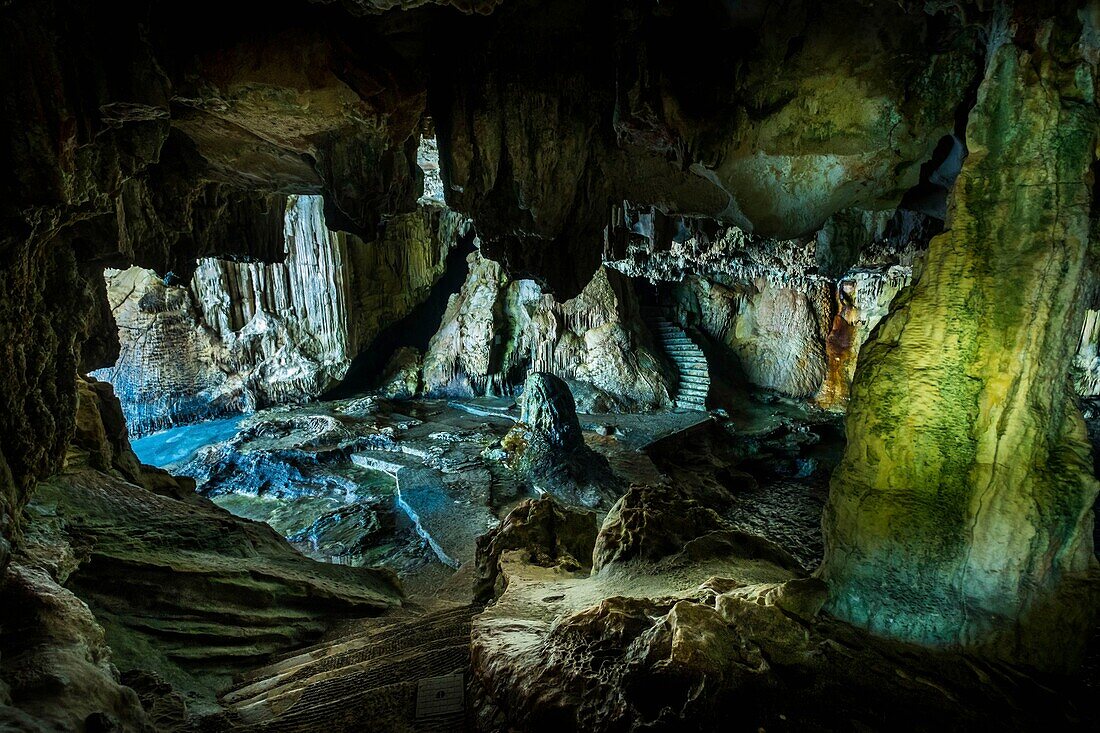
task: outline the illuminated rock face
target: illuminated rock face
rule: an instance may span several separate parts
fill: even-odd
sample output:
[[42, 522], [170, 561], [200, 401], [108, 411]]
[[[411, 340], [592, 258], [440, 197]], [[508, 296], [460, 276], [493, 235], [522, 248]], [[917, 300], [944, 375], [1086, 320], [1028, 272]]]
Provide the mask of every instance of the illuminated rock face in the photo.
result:
[[[860, 348], [900, 290], [911, 282], [914, 263], [922, 256], [930, 237], [942, 228], [942, 222], [911, 210], [873, 212], [852, 208], [838, 213], [816, 234], [787, 240], [753, 236], [734, 226], [711, 233], [690, 230], [692, 223], [624, 207], [625, 244], [610, 247], [608, 267], [637, 278], [673, 284], [666, 304], [680, 322], [735, 359], [747, 382], [794, 397], [811, 399], [822, 408], [843, 410]], [[672, 242], [662, 241], [662, 234], [671, 231], [679, 235]]]
[[578, 296], [563, 303], [544, 293], [534, 281], [510, 279], [499, 264], [476, 253], [470, 255], [470, 270], [462, 289], [451, 298], [439, 329], [429, 344], [423, 367], [423, 390], [428, 395], [457, 395], [508, 394], [522, 386], [528, 370], [549, 372], [572, 383], [583, 411], [640, 410], [669, 406], [670, 376], [642, 324], [638, 303], [630, 284], [619, 273], [601, 268]]
[[166, 285], [155, 272], [136, 267], [108, 275], [108, 295], [123, 347], [117, 364], [95, 374], [113, 383], [123, 403], [132, 434], [139, 434], [228, 412], [237, 412], [315, 397], [342, 379], [352, 359], [385, 327], [411, 312], [443, 273], [446, 256], [465, 220], [444, 208], [427, 204], [418, 211], [393, 217], [380, 239], [367, 244], [352, 235], [328, 230], [319, 196], [292, 197], [285, 221], [286, 261], [278, 264], [244, 263], [210, 258], [201, 260], [189, 285]]
[[1094, 567], [1091, 509], [1097, 494], [1083, 422], [1069, 395], [1068, 371], [1082, 325], [1080, 294], [1090, 237], [1091, 170], [1096, 139], [1096, 113], [1081, 101], [1092, 97], [1092, 79], [1078, 62], [1058, 67], [1056, 49], [1044, 47], [1040, 30], [1040, 49], [1032, 52], [1008, 44], [993, 52], [968, 127], [969, 156], [956, 185], [946, 233], [932, 241], [921, 276], [860, 355], [847, 424], [848, 448], [834, 477], [824, 523], [827, 551], [821, 574], [829, 583], [831, 613], [878, 633], [931, 645], [967, 647], [1037, 664], [1066, 665], [1080, 645], [1090, 607], [1078, 594], [1074, 580]]

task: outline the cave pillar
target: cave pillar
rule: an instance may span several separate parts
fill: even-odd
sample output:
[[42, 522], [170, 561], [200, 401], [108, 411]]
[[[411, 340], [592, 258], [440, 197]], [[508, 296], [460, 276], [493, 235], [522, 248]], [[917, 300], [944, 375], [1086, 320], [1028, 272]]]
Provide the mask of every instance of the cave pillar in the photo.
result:
[[1047, 21], [1028, 50], [1009, 42], [992, 52], [967, 129], [970, 152], [956, 186], [946, 232], [932, 241], [923, 269], [860, 354], [847, 421], [848, 446], [834, 477], [824, 520], [827, 553], [820, 574], [829, 582], [831, 614], [876, 633], [932, 646], [967, 649], [1040, 666], [1067, 667], [1082, 650], [1094, 601], [1086, 576], [1095, 576], [1092, 506], [1098, 493], [1083, 421], [1070, 392], [1069, 368], [1080, 332], [1090, 244], [1090, 210], [1097, 131], [1092, 73], [1056, 25]]

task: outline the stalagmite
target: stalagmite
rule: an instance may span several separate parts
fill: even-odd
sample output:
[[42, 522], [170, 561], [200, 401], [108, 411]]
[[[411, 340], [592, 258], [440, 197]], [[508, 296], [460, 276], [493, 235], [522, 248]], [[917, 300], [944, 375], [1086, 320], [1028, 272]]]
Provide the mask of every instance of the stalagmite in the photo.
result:
[[967, 131], [970, 152], [953, 194], [947, 232], [932, 241], [921, 275], [861, 354], [847, 423], [848, 447], [835, 475], [825, 517], [826, 558], [820, 574], [830, 585], [829, 609], [835, 615], [880, 634], [936, 646], [971, 648], [1030, 663], [1064, 668], [1080, 657], [1092, 607], [1079, 581], [1094, 568], [1091, 509], [1098, 492], [1081, 417], [1069, 394], [1068, 371], [1084, 314], [1081, 288], [1086, 276], [1097, 121], [1092, 105], [1094, 70], [1064, 49], [1072, 18], [1016, 29], [1016, 37], [1034, 34], [1034, 48], [1013, 45], [1010, 31], [998, 35]]

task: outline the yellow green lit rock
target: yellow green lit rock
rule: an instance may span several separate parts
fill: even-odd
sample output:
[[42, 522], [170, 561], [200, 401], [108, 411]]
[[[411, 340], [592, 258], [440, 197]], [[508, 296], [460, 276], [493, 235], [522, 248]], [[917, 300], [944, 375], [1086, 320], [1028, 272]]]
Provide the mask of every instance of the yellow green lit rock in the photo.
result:
[[1074, 87], [1075, 65], [1044, 47], [1030, 52], [1008, 43], [992, 54], [967, 131], [970, 153], [957, 184], [946, 231], [931, 244], [922, 273], [861, 353], [848, 417], [848, 451], [835, 474], [824, 521], [827, 549], [821, 575], [830, 583], [830, 612], [878, 633], [937, 646], [963, 646], [1042, 665], [1071, 663], [1086, 634], [1089, 605], [1076, 581], [1094, 568], [1091, 509], [1097, 494], [1083, 422], [1070, 396], [1068, 372], [1083, 314], [1080, 292], [1090, 246], [1090, 185], [1097, 131], [1096, 113]]

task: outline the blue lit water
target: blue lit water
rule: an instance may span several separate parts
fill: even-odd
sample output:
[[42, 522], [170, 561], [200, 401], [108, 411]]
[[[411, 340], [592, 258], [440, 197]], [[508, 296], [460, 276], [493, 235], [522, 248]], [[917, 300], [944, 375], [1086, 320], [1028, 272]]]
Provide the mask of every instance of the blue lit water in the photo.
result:
[[239, 423], [246, 417], [242, 414], [227, 418], [208, 421], [169, 429], [146, 437], [131, 441], [131, 446], [138, 457], [143, 463], [171, 470], [189, 461], [200, 448], [229, 440], [237, 433]]

